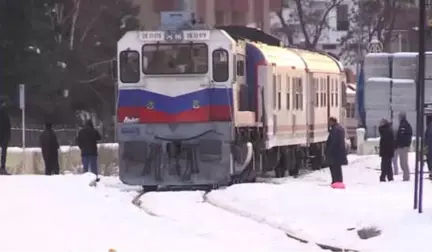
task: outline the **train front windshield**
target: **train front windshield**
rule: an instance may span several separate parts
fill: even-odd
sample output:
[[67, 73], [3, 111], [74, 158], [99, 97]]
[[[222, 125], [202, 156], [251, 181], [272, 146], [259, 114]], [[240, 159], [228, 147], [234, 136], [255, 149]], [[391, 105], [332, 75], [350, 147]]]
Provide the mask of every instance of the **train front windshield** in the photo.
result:
[[157, 43], [155, 44], [146, 44], [142, 47], [143, 69], [144, 74], [151, 75], [178, 74], [204, 74], [208, 72], [208, 60], [209, 54], [207, 45], [203, 43], [187, 43], [169, 44]]

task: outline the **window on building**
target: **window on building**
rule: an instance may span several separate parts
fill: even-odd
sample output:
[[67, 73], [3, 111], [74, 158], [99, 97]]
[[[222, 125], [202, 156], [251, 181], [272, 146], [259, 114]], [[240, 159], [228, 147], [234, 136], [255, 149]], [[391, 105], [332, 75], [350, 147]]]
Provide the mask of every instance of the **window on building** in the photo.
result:
[[347, 103], [346, 112], [347, 118], [355, 118], [355, 104], [353, 103]]
[[213, 80], [216, 82], [224, 82], [228, 81], [229, 77], [229, 62], [228, 53], [229, 52], [224, 49], [218, 49], [213, 51], [212, 55], [213, 65]]
[[139, 51], [123, 51], [121, 52], [120, 53], [120, 60], [119, 64], [120, 70], [120, 81], [123, 83], [138, 83], [140, 79]]
[[234, 25], [244, 25], [246, 23], [245, 20], [245, 16], [246, 16], [244, 12], [238, 11], [232, 11], [231, 14], [231, 23]]
[[225, 13], [222, 11], [215, 11], [215, 21], [216, 25], [224, 25], [225, 23]]
[[336, 44], [323, 44], [322, 47], [323, 50], [336, 50], [338, 45]]
[[289, 110], [290, 110], [291, 105], [290, 107], [291, 98], [290, 100], [291, 87], [290, 78], [288, 74], [286, 77], [286, 109]]
[[348, 31], [349, 29], [349, 8], [347, 4], [342, 4], [338, 6], [337, 7], [337, 30], [340, 31]]

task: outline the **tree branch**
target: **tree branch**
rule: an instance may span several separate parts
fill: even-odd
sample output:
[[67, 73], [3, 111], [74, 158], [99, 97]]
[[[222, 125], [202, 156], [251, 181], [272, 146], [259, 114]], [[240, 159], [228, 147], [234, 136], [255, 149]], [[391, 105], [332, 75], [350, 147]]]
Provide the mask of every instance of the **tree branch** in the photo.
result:
[[101, 6], [99, 9], [98, 13], [95, 16], [88, 24], [85, 29], [81, 37], [80, 42], [82, 43], [85, 39], [88, 33], [99, 18], [104, 10], [106, 9], [106, 6]]
[[311, 46], [314, 48], [315, 48], [321, 36], [323, 29], [327, 26], [328, 26], [327, 18], [330, 12], [331, 11], [336, 7], [340, 5], [344, 0], [332, 0], [332, 2], [329, 7], [328, 5], [318, 25], [316, 26], [315, 31], [314, 38]]

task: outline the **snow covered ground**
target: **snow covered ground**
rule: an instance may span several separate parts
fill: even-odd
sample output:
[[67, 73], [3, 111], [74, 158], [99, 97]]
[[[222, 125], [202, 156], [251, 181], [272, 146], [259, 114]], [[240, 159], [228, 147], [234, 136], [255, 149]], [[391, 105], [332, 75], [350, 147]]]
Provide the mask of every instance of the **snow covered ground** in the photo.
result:
[[96, 188], [89, 186], [90, 181], [95, 178], [90, 174], [78, 175], [42, 176], [32, 175], [0, 176], [0, 251], [15, 252], [39, 251], [50, 252], [81, 252], [85, 251], [106, 252], [112, 248], [119, 252], [150, 251], [233, 251], [321, 251], [318, 247], [289, 239], [280, 231], [211, 207], [200, 202], [200, 192], [146, 194], [142, 201], [151, 205], [153, 211], [160, 213], [160, 217], [152, 216], [131, 204], [131, 200], [136, 193], [135, 188], [120, 185], [117, 178], [103, 178], [103, 182]]
[[[420, 216], [413, 208], [414, 174], [409, 182], [402, 182], [401, 175], [397, 176], [394, 182], [379, 183], [379, 156], [364, 156], [351, 159], [351, 165], [344, 167], [344, 178], [347, 186], [347, 190], [334, 190], [329, 187], [330, 175], [328, 169], [310, 174], [300, 179], [287, 178], [270, 180], [268, 185], [263, 183], [236, 185], [223, 190], [211, 192], [208, 196], [212, 201], [222, 205], [226, 208], [283, 230], [295, 233], [304, 238], [317, 242], [365, 251], [430, 251], [429, 235], [432, 231], [432, 185], [430, 180], [424, 180], [424, 213]], [[368, 240], [361, 240], [358, 236], [356, 230], [371, 226], [377, 227], [382, 230], [382, 235]], [[414, 170], [414, 154], [410, 156], [411, 169]]]
[[[285, 233], [296, 234], [302, 238], [321, 243], [364, 251], [429, 251], [429, 236], [432, 231], [432, 186], [430, 180], [425, 180], [424, 214], [420, 215], [413, 210], [413, 182], [403, 182], [399, 174], [394, 182], [378, 183], [379, 158], [375, 156], [349, 156], [350, 164], [343, 169], [347, 190], [334, 190], [329, 187], [330, 176], [327, 169], [310, 174], [298, 179], [287, 178], [279, 179], [270, 179], [263, 183], [236, 185], [207, 194], [208, 203], [203, 198], [204, 192], [166, 192], [148, 193], [141, 197], [141, 210], [130, 203], [139, 188], [122, 185], [116, 177], [104, 177], [95, 189], [88, 184], [94, 177], [89, 174], [80, 175], [40, 176], [0, 176], [0, 224], [0, 251], [54, 251], [58, 252], [75, 251], [107, 251], [112, 248], [119, 252], [142, 251], [189, 251], [194, 250], [217, 251], [323, 251], [314, 245], [300, 243], [287, 237]], [[357, 236], [356, 229], [373, 225], [381, 230], [383, 235], [363, 241]], [[410, 168], [414, 169], [413, 155]]]

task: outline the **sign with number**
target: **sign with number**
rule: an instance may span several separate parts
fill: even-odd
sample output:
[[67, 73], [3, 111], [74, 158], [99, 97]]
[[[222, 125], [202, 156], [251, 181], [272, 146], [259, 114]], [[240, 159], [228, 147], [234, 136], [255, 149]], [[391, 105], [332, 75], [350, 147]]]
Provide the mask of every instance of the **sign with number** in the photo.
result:
[[206, 30], [192, 30], [188, 31], [183, 31], [183, 35], [185, 40], [192, 41], [196, 41], [196, 40], [200, 41], [209, 40], [210, 38], [210, 31]]
[[168, 41], [182, 41], [183, 39], [183, 33], [181, 32], [173, 31], [169, 31], [165, 33], [165, 40]]
[[148, 31], [144, 32], [140, 32], [139, 35], [140, 39], [144, 41], [162, 41], [165, 39], [164, 36], [165, 33], [162, 31]]

